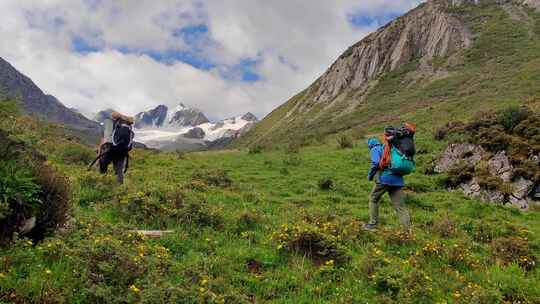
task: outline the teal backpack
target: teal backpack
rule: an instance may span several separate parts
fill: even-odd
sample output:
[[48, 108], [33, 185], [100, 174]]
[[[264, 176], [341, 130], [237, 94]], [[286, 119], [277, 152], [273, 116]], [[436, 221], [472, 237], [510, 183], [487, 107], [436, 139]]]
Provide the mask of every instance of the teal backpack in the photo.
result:
[[395, 147], [392, 147], [391, 152], [391, 161], [389, 169], [393, 172], [403, 176], [408, 175], [414, 172], [416, 168], [415, 162], [407, 157]]

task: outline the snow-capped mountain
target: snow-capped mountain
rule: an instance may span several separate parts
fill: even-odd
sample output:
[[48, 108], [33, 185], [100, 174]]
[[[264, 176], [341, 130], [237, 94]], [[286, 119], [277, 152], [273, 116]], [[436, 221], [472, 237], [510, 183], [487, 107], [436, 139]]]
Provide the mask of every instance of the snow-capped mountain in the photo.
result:
[[164, 105], [160, 105], [150, 111], [138, 113], [135, 117], [135, 128], [161, 128], [172, 129], [182, 127], [196, 126], [204, 123], [208, 123], [209, 121], [205, 115], [201, 111], [188, 107], [181, 103], [174, 109], [170, 110]]
[[189, 107], [183, 104], [180, 104], [171, 111], [164, 105], [160, 105], [153, 109], [148, 111], [139, 113], [135, 117], [135, 140], [144, 144], [149, 147], [158, 149], [171, 150], [198, 150], [205, 149], [209, 147], [216, 147], [213, 143], [219, 141], [221, 148], [225, 144], [242, 135], [254, 126], [258, 119], [251, 113], [226, 119], [216, 122], [210, 122], [204, 114], [200, 111]]

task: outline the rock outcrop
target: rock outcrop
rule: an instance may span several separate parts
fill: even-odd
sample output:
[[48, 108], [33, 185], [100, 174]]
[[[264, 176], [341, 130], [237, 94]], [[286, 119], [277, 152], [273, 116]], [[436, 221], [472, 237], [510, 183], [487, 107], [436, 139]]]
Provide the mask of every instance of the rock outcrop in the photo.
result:
[[441, 173], [449, 171], [453, 167], [460, 162], [464, 162], [469, 163], [474, 165], [481, 161], [485, 154], [484, 149], [479, 146], [471, 144], [451, 144], [446, 150], [441, 158], [438, 162], [435, 167], [435, 173]]
[[480, 178], [486, 178], [486, 176], [478, 177], [476, 172], [470, 172], [473, 178], [469, 180], [463, 181], [452, 190], [461, 190], [468, 197], [479, 199], [486, 202], [500, 204], [525, 210], [529, 208], [531, 204], [540, 204], [538, 190], [539, 186], [532, 181], [520, 176], [514, 176], [514, 169], [505, 151], [500, 151], [492, 155], [479, 146], [472, 144], [466, 143], [464, 144], [455, 144], [449, 145], [445, 152], [441, 156], [435, 167], [435, 172], [440, 173], [447, 173], [460, 164], [465, 163], [476, 166], [482, 161], [487, 161], [488, 170], [491, 177], [499, 179], [504, 189], [500, 189], [486, 188], [481, 186]]
[[198, 127], [196, 127], [191, 129], [186, 133], [182, 135], [186, 138], [198, 139], [202, 139], [205, 137], [205, 133], [204, 130]]

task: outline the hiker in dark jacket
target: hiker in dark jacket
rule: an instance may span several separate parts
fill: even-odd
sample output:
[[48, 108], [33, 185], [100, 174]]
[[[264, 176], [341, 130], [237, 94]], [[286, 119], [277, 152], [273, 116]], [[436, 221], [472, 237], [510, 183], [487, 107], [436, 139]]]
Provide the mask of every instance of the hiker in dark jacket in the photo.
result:
[[121, 114], [117, 112], [113, 112], [111, 115], [111, 119], [107, 119], [104, 123], [104, 135], [100, 147], [100, 152], [99, 165], [100, 173], [105, 174], [107, 173], [109, 164], [113, 163], [113, 168], [119, 183], [123, 185], [124, 175], [127, 169], [129, 160], [129, 152], [132, 148], [133, 134], [132, 128], [133, 118]]
[[371, 181], [375, 180], [376, 183], [370, 195], [369, 201], [370, 219], [369, 223], [363, 226], [366, 229], [376, 229], [379, 219], [379, 203], [382, 197], [386, 193], [388, 193], [399, 218], [401, 225], [406, 229], [410, 229], [410, 217], [404, 203], [404, 194], [402, 189], [404, 185], [404, 177], [393, 172], [388, 168], [381, 170], [379, 165], [384, 152], [384, 146], [378, 139], [369, 139], [367, 143], [370, 151], [371, 163], [371, 167], [368, 174], [368, 180]]

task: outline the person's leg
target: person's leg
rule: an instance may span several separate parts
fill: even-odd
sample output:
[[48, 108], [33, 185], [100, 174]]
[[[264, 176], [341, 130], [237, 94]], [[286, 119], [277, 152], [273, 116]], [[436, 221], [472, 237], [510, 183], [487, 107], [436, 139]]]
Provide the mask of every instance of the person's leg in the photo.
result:
[[113, 165], [115, 173], [116, 174], [118, 183], [123, 184], [124, 174], [124, 169], [125, 165], [126, 157], [123, 157], [113, 160]]
[[371, 225], [376, 225], [378, 224], [379, 216], [379, 204], [380, 200], [383, 195], [387, 190], [387, 186], [382, 184], [377, 183], [373, 188], [369, 199], [370, 222], [368, 223]]
[[389, 194], [394, 208], [398, 216], [400, 223], [404, 229], [410, 229], [410, 216], [405, 205], [405, 195], [401, 187], [394, 187], [389, 190]]

